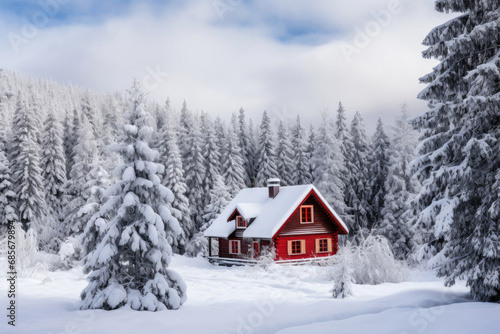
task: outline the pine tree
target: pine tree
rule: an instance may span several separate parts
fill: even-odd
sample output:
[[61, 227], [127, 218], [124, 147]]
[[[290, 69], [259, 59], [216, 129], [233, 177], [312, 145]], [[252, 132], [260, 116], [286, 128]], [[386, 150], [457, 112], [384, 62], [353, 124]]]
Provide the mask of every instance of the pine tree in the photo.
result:
[[78, 138], [78, 130], [80, 126], [80, 118], [76, 109], [74, 109], [72, 118], [67, 113], [66, 115], [64, 131], [64, 139], [63, 137], [66, 165], [66, 178], [69, 179], [72, 167], [73, 167], [75, 150], [74, 149], [77, 144]]
[[334, 286], [331, 291], [334, 298], [341, 299], [345, 298], [349, 296], [353, 296], [352, 285], [354, 282], [353, 273], [354, 271], [352, 267], [353, 263], [353, 257], [350, 248], [349, 242], [347, 245], [339, 249], [339, 252], [336, 254], [337, 262], [335, 263], [333, 276], [334, 282]]
[[41, 164], [44, 188], [46, 195], [46, 202], [56, 219], [63, 219], [63, 208], [65, 207], [64, 196], [66, 181], [66, 162], [62, 137], [63, 135], [60, 123], [55, 118], [54, 112], [49, 112], [44, 125], [44, 130], [42, 136], [42, 157]]
[[165, 171], [162, 180], [162, 185], [171, 190], [174, 196], [174, 200], [170, 203], [172, 215], [177, 219], [183, 232], [178, 234], [167, 233], [167, 240], [172, 246], [174, 253], [183, 254], [189, 239], [196, 233], [196, 228], [191, 218], [191, 214], [189, 201], [187, 197], [187, 186], [184, 177], [184, 173], [181, 156], [178, 145], [177, 135], [174, 122], [168, 115], [167, 118], [161, 130], [159, 145], [160, 161], [165, 167]]
[[256, 132], [258, 130], [254, 128], [253, 120], [250, 118], [248, 126], [248, 152], [247, 150], [248, 158], [248, 171], [250, 175], [251, 187], [256, 187], [257, 167], [257, 147], [256, 136], [257, 138]]
[[353, 150], [348, 156], [348, 160], [352, 163], [346, 166], [349, 170], [351, 166], [355, 166], [355, 170], [351, 172], [351, 178], [348, 182], [352, 188], [352, 192], [347, 193], [348, 198], [346, 206], [352, 210], [352, 227], [349, 233], [354, 236], [358, 231], [364, 228], [369, 228], [371, 224], [370, 217], [371, 209], [369, 205], [369, 185], [370, 175], [369, 166], [370, 147], [367, 141], [363, 120], [360, 113], [356, 112], [351, 124], [350, 134], [352, 138]]
[[293, 176], [295, 169], [293, 157], [295, 152], [292, 149], [292, 144], [286, 127], [281, 120], [278, 127], [277, 146], [277, 157], [276, 162], [278, 175], [280, 175], [282, 185], [285, 186], [294, 184]]
[[345, 205], [343, 195], [344, 185], [340, 179], [340, 173], [343, 163], [340, 153], [338, 140], [334, 137], [334, 126], [326, 111], [322, 111], [322, 123], [318, 131], [318, 135], [312, 157], [312, 161], [315, 168], [313, 172], [313, 183], [323, 195], [327, 201], [339, 215], [343, 215], [345, 211]]
[[413, 214], [411, 203], [415, 195], [415, 189], [418, 188], [409, 165], [415, 156], [415, 150], [417, 143], [416, 133], [411, 127], [408, 121], [409, 116], [407, 111], [406, 104], [401, 107], [401, 115], [396, 117], [395, 124], [393, 128], [392, 144], [390, 150], [390, 159], [387, 179], [385, 185], [386, 192], [384, 200], [385, 205], [382, 211], [382, 220], [378, 232], [386, 237], [392, 246], [395, 257], [400, 260], [408, 259], [409, 254], [415, 249], [415, 240], [418, 239], [412, 226]]
[[245, 171], [245, 175], [244, 179], [246, 187], [252, 187], [252, 179], [254, 176], [254, 167], [252, 149], [250, 142], [249, 134], [249, 130], [246, 121], [245, 112], [243, 108], [240, 108], [238, 118], [239, 126], [237, 134], [239, 141], [239, 146], [241, 150], [241, 154], [243, 161], [243, 166]]
[[31, 228], [40, 233], [42, 228], [42, 218], [47, 215], [47, 208], [43, 186], [42, 172], [40, 168], [39, 155], [40, 150], [37, 141], [39, 131], [34, 121], [33, 111], [27, 108], [19, 92], [13, 127], [13, 138], [11, 145], [10, 159], [12, 166], [12, 174], [13, 186], [17, 201], [17, 214], [22, 224], [25, 231]]
[[78, 130], [78, 143], [74, 148], [73, 156], [74, 156], [73, 166], [70, 173], [70, 178], [67, 183], [66, 188], [67, 203], [66, 210], [66, 217], [64, 222], [66, 235], [78, 235], [82, 233], [86, 223], [85, 216], [83, 217], [78, 214], [81, 207], [86, 204], [91, 194], [90, 184], [88, 180], [92, 167], [99, 163], [98, 150], [91, 126], [85, 115], [81, 119], [80, 127]]
[[389, 167], [390, 163], [389, 158], [391, 144], [388, 136], [386, 135], [381, 118], [379, 117], [376, 127], [375, 133], [373, 137], [371, 155], [371, 172], [372, 176], [370, 181], [370, 202], [372, 226], [369, 228], [377, 227], [381, 223], [382, 217], [382, 211], [385, 205], [386, 183], [389, 171]]
[[351, 181], [355, 179], [354, 175], [357, 171], [359, 167], [354, 164], [353, 157], [355, 150], [351, 135], [348, 129], [345, 113], [345, 110], [341, 102], [339, 102], [336, 119], [336, 136], [339, 141], [340, 152], [343, 160], [343, 171], [342, 169], [339, 176], [344, 186], [344, 192], [345, 212], [343, 218], [344, 222], [349, 226], [351, 235], [356, 234], [352, 229], [354, 226], [354, 210], [352, 206], [353, 200], [356, 196], [355, 189], [355, 184]]
[[266, 111], [264, 111], [260, 127], [260, 134], [258, 146], [257, 161], [257, 171], [256, 182], [258, 186], [267, 186], [267, 179], [279, 177], [276, 164], [276, 151], [275, 145], [276, 141], [275, 136], [271, 127], [271, 121]]
[[[125, 164], [117, 168], [116, 173], [119, 179], [106, 193], [110, 198], [88, 224], [83, 238], [87, 253], [84, 262], [84, 272], [88, 274], [89, 285], [81, 292], [82, 309], [102, 309], [111, 310], [126, 305], [135, 310], [156, 311], [166, 309], [178, 309], [186, 299], [186, 285], [180, 276], [167, 267], [171, 260], [172, 250], [166, 239], [165, 230], [181, 231], [179, 224], [169, 211], [167, 204], [173, 200], [172, 192], [160, 184], [159, 174], [163, 172], [163, 166], [155, 162], [159, 153], [149, 148], [148, 143], [152, 131], [148, 114], [143, 109], [143, 91], [136, 81], [130, 93], [128, 122], [124, 127], [121, 143], [116, 145], [115, 149], [122, 154]], [[104, 233], [96, 233], [94, 226], [98, 226], [97, 220], [107, 221]], [[101, 236], [95, 249], [88, 248], [89, 244], [95, 243], [94, 235]]]
[[198, 233], [194, 235], [187, 247], [186, 252], [189, 256], [196, 256], [199, 254], [208, 255], [208, 241], [206, 237], [204, 237], [203, 233], [220, 214], [225, 207], [229, 204], [231, 197], [229, 190], [224, 181], [224, 179], [221, 175], [217, 175], [214, 185], [210, 192], [209, 197], [210, 201], [206, 208], [203, 218], [206, 223], [203, 225]]
[[15, 198], [16, 194], [13, 190], [13, 186], [11, 182], [11, 172], [9, 166], [9, 162], [4, 151], [4, 147], [2, 143], [0, 143], [0, 231], [2, 235], [6, 235], [7, 224], [14, 222], [18, 220], [15, 210]]
[[205, 174], [205, 162], [203, 154], [202, 140], [199, 121], [187, 108], [185, 101], [181, 111], [181, 127], [179, 140], [187, 188], [187, 194], [190, 204], [191, 218], [195, 225], [197, 230], [202, 226], [203, 222], [202, 218], [204, 201], [203, 196], [203, 190]]
[[[217, 134], [213, 123], [207, 113], [203, 113], [201, 117], [201, 122], [204, 126], [202, 131], [203, 141], [203, 147], [206, 175], [204, 181], [204, 190], [205, 194], [209, 194], [211, 190], [214, 186], [217, 175], [221, 175], [221, 150], [218, 144]], [[205, 209], [209, 202], [209, 196], [205, 196], [204, 207]]]
[[385, 206], [381, 209], [381, 215], [382, 219], [378, 228], [378, 232], [386, 237], [391, 245], [395, 257], [399, 260], [405, 260], [414, 247], [413, 236], [413, 232], [410, 223], [409, 214], [410, 216], [410, 205], [411, 195], [406, 186], [404, 174], [398, 157], [395, 152], [391, 156], [389, 172], [386, 180], [385, 187], [386, 191], [384, 197]]
[[500, 3], [495, 0], [471, 1], [441, 0], [436, 2], [436, 10], [440, 12], [457, 12], [461, 14], [432, 30], [423, 41], [428, 49], [423, 54], [424, 58], [437, 58], [440, 62], [433, 71], [420, 80], [428, 86], [418, 96], [428, 101], [430, 110], [414, 119], [413, 124], [420, 130], [421, 140], [419, 147], [420, 157], [416, 159], [417, 174], [423, 185], [415, 204], [420, 212], [416, 222], [418, 227], [432, 232], [424, 241], [430, 256], [437, 254], [438, 275], [444, 277], [446, 285], [454, 285], [456, 278], [464, 278], [471, 289], [471, 296], [477, 300], [499, 302], [500, 298], [500, 221], [497, 214], [498, 184], [494, 181], [500, 167], [499, 141], [500, 79]]
[[228, 128], [225, 148], [224, 150], [222, 170], [226, 185], [231, 195], [235, 196], [241, 189], [245, 188], [245, 182], [244, 177], [245, 171], [243, 165], [243, 160], [241, 156], [241, 151], [236, 133], [237, 127], [236, 115], [233, 114], [231, 122]]
[[312, 177], [310, 169], [310, 153], [306, 136], [305, 130], [301, 124], [300, 116], [297, 116], [297, 121], [292, 133], [293, 160], [294, 164], [293, 179], [293, 184], [299, 185], [304, 184], [308, 184], [312, 183]]

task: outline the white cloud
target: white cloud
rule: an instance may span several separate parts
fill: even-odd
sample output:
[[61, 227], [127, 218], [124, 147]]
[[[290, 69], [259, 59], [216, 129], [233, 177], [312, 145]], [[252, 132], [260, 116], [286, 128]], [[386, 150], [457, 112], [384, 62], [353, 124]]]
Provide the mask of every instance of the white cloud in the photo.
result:
[[[162, 12], [156, 7], [154, 12], [144, 6], [136, 6], [130, 16], [109, 19], [101, 23], [92, 25], [72, 24], [43, 29], [15, 54], [5, 39], [0, 52], [4, 67], [32, 74], [51, 77], [62, 82], [71, 82], [90, 88], [107, 91], [124, 89], [129, 86], [133, 77], [143, 78], [152, 70], [168, 72], [168, 76], [161, 75], [157, 88], [151, 92], [151, 97], [161, 102], [169, 97], [177, 108], [185, 98], [190, 108], [216, 114], [227, 115], [242, 106], [258, 121], [263, 110], [285, 110], [289, 113], [300, 113], [303, 119], [315, 122], [319, 117], [318, 108], [327, 107], [333, 111], [341, 99], [351, 115], [356, 109], [363, 113], [370, 131], [380, 113], [389, 122], [401, 103], [406, 101], [414, 112], [425, 112], [425, 103], [416, 99], [419, 89], [418, 78], [430, 71], [435, 62], [421, 59], [421, 42], [430, 29], [449, 18], [433, 12], [433, 1], [403, 1], [401, 13], [393, 16], [388, 25], [372, 38], [369, 46], [363, 48], [348, 63], [340, 48], [341, 43], [352, 43], [357, 28], [362, 30], [373, 19], [371, 11], [385, 9], [388, 1], [343, 1], [317, 1], [307, 4], [301, 1], [258, 1], [251, 7], [243, 3], [224, 13], [224, 18], [220, 21], [212, 1], [199, 1], [183, 7], [168, 7]], [[283, 42], [276, 38], [283, 20], [310, 21], [332, 36], [330, 41], [317, 45]], [[6, 27], [6, 31], [18, 29], [20, 27]]]

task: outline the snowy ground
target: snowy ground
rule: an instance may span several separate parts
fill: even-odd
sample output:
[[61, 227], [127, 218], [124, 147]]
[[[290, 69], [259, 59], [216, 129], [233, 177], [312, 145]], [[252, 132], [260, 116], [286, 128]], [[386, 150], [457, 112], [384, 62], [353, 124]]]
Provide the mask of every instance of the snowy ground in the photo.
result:
[[354, 285], [355, 297], [336, 301], [328, 294], [332, 286], [328, 279], [328, 268], [313, 266], [273, 266], [267, 270], [261, 268], [219, 267], [208, 264], [204, 259], [191, 259], [176, 256], [171, 266], [183, 276], [188, 285], [188, 300], [178, 311], [148, 312], [138, 312], [127, 309], [112, 311], [78, 311], [79, 293], [87, 283], [79, 270], [40, 273], [33, 278], [23, 278], [18, 280], [17, 319], [15, 328], [7, 325], [5, 304], [7, 305], [4, 263], [0, 263], [1, 289], [0, 303], [2, 311], [0, 327], [0, 333], [194, 333], [240, 334], [261, 333], [299, 334], [308, 333], [455, 333], [498, 333], [500, 326], [500, 304], [476, 303], [467, 299], [467, 289], [462, 282], [451, 288], [447, 288], [430, 272], [412, 272], [411, 282], [370, 286]]

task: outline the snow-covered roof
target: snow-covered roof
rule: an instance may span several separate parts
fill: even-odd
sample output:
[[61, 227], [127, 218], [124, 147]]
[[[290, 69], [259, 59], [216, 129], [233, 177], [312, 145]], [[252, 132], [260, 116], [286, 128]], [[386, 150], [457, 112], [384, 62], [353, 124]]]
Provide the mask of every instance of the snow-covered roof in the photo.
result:
[[246, 220], [253, 218], [256, 218], [262, 209], [263, 207], [262, 203], [238, 203], [236, 206], [237, 211], [239, 212], [242, 217]]
[[313, 190], [319, 198], [342, 226], [348, 233], [348, 228], [342, 220], [313, 185], [281, 186], [279, 192], [275, 198], [269, 198], [268, 187], [242, 189], [204, 233], [205, 237], [216, 237], [227, 238], [235, 229], [234, 221], [228, 222], [230, 216], [236, 210], [246, 219], [255, 218], [255, 220], [247, 227], [243, 233], [243, 237], [248, 238], [258, 238], [269, 239], [273, 237], [302, 202], [309, 193]]

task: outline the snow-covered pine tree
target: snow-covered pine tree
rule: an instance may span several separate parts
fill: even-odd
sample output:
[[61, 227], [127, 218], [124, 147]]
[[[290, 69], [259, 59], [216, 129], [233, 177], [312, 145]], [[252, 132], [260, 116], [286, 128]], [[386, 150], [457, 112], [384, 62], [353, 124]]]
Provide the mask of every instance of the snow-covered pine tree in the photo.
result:
[[254, 170], [253, 153], [253, 149], [250, 144], [249, 131], [246, 121], [245, 110], [241, 107], [239, 111], [238, 120], [238, 129], [237, 134], [239, 141], [239, 146], [241, 150], [241, 154], [243, 161], [243, 166], [246, 173], [244, 179], [246, 187], [252, 187], [252, 180], [254, 177]]
[[222, 172], [228, 189], [231, 195], [235, 196], [241, 189], [245, 188], [245, 178], [244, 180], [245, 171], [243, 164], [243, 160], [241, 156], [241, 151], [239, 145], [239, 141], [237, 137], [238, 125], [236, 116], [234, 113], [233, 115], [227, 131], [226, 144], [224, 150], [224, 154], [222, 158], [223, 162], [222, 167]]
[[416, 158], [416, 150], [418, 143], [418, 132], [414, 130], [413, 126], [410, 123], [410, 114], [407, 105], [403, 104], [400, 111], [400, 115], [396, 117], [392, 136], [393, 150], [397, 156], [400, 165], [403, 173], [407, 191], [410, 191], [412, 197], [417, 193], [420, 188], [420, 185], [411, 166], [412, 161]]
[[208, 241], [206, 237], [204, 237], [203, 233], [220, 214], [224, 208], [228, 205], [231, 199], [231, 195], [228, 188], [225, 183], [224, 179], [221, 175], [217, 175], [214, 186], [209, 193], [210, 201], [206, 208], [203, 218], [206, 223], [201, 228], [199, 232], [195, 234], [186, 249], [186, 253], [190, 256], [197, 256], [198, 254], [207, 255], [209, 254], [208, 249]]
[[[201, 124], [203, 124], [202, 132], [203, 140], [203, 150], [206, 174], [204, 181], [204, 193], [209, 194], [211, 190], [214, 186], [217, 175], [221, 175], [221, 150], [218, 144], [217, 134], [213, 123], [208, 114], [202, 112], [201, 119]], [[203, 208], [205, 209], [211, 200], [208, 195], [205, 195]]]
[[271, 121], [266, 111], [264, 111], [260, 127], [260, 132], [257, 155], [257, 169], [256, 182], [258, 186], [267, 186], [267, 179], [279, 177], [276, 164], [276, 138], [271, 125]]
[[297, 120], [292, 132], [292, 139], [293, 157], [292, 161], [294, 162], [293, 181], [292, 185], [293, 184], [299, 185], [312, 183], [312, 176], [310, 170], [310, 152], [308, 149], [308, 143], [305, 130], [302, 126], [299, 114], [297, 116]]
[[203, 190], [205, 174], [205, 162], [203, 154], [203, 146], [200, 128], [199, 119], [192, 114], [187, 108], [186, 102], [184, 102], [181, 112], [180, 119], [180, 133], [179, 142], [184, 170], [184, 175], [187, 187], [187, 194], [190, 204], [191, 218], [195, 225], [197, 230], [203, 225], [203, 206], [204, 205]]
[[285, 186], [294, 184], [294, 180], [293, 175], [296, 167], [293, 159], [294, 155], [294, 152], [292, 148], [292, 144], [288, 130], [281, 119], [278, 126], [277, 143], [277, 157], [276, 162], [278, 175], [280, 175], [282, 185]]
[[435, 28], [428, 34], [423, 43], [429, 48], [423, 52], [424, 58], [437, 58], [441, 63], [420, 80], [429, 85], [419, 94], [419, 98], [427, 100], [430, 110], [413, 119], [413, 124], [420, 130], [421, 140], [419, 147], [420, 157], [416, 159], [417, 174], [423, 185], [415, 203], [420, 212], [417, 218], [417, 226], [430, 232], [424, 241], [429, 255], [439, 254], [434, 262], [439, 266], [438, 275], [446, 278], [445, 285], [453, 285], [458, 278], [465, 278], [475, 300], [500, 302], [500, 222], [492, 206], [499, 194], [494, 187], [495, 176], [500, 168], [499, 140], [500, 80], [500, 3], [496, 0], [469, 1], [457, 0], [436, 0], [436, 11], [462, 13], [445, 23]]
[[98, 122], [98, 117], [96, 109], [93, 104], [89, 90], [83, 96], [81, 102], [81, 111], [80, 115], [83, 120], [84, 116], [88, 122], [93, 135], [97, 139], [100, 135], [98, 131], [99, 127]]
[[[16, 195], [17, 205], [17, 214], [25, 231], [32, 228], [39, 234], [42, 228], [42, 218], [47, 215], [47, 206], [45, 202], [45, 196], [43, 188], [43, 181], [39, 155], [40, 149], [37, 141], [39, 130], [35, 124], [32, 111], [24, 104], [20, 91], [17, 96], [17, 105], [13, 123], [13, 136], [10, 147], [9, 160], [11, 164], [13, 189]], [[47, 241], [45, 240], [38, 240], [41, 242]]]
[[327, 201], [339, 215], [343, 215], [345, 211], [345, 206], [343, 193], [344, 185], [340, 179], [340, 173], [343, 168], [343, 162], [340, 152], [338, 140], [334, 137], [334, 125], [332, 121], [328, 116], [327, 111], [322, 111], [322, 122], [318, 130], [315, 146], [311, 159], [315, 169], [313, 172], [313, 183], [323, 195]]
[[66, 114], [64, 130], [64, 136], [63, 138], [65, 155], [66, 167], [66, 178], [70, 179], [70, 175], [74, 162], [74, 155], [75, 151], [74, 149], [77, 144], [78, 138], [78, 130], [80, 126], [80, 118], [76, 109], [77, 108], [73, 109], [73, 113], [72, 118], [68, 113]]
[[395, 258], [399, 260], [405, 260], [408, 256], [414, 247], [413, 232], [410, 222], [410, 205], [411, 195], [406, 186], [404, 173], [396, 152], [392, 152], [390, 160], [390, 166], [388, 175], [385, 184], [386, 191], [384, 197], [385, 206], [381, 209], [381, 221], [377, 229], [377, 233], [381, 234], [387, 238], [392, 247]]
[[340, 150], [343, 161], [343, 169], [340, 174], [340, 178], [344, 186], [344, 200], [346, 207], [343, 219], [344, 221], [350, 229], [350, 234], [354, 234], [352, 228], [354, 223], [353, 218], [354, 209], [351, 207], [352, 199], [356, 197], [355, 190], [355, 186], [352, 182], [354, 175], [358, 168], [353, 162], [352, 157], [355, 150], [351, 135], [347, 126], [347, 122], [345, 114], [345, 110], [341, 102], [339, 102], [335, 123], [336, 127], [336, 136], [339, 141]]
[[364, 228], [369, 228], [371, 222], [369, 221], [371, 210], [369, 203], [370, 185], [370, 167], [369, 163], [370, 151], [370, 147], [368, 143], [362, 117], [360, 113], [356, 112], [351, 123], [350, 135], [352, 139], [353, 151], [348, 154], [348, 159], [351, 163], [346, 166], [347, 169], [354, 168], [356, 170], [350, 170], [351, 174], [351, 178], [348, 182], [353, 187], [352, 192], [347, 192], [348, 199], [347, 202], [347, 207], [352, 210], [352, 229], [350, 225], [350, 235], [355, 236], [358, 231]]
[[55, 219], [63, 219], [64, 215], [63, 210], [65, 206], [64, 197], [66, 182], [66, 160], [65, 156], [62, 136], [63, 136], [61, 125], [56, 118], [54, 112], [50, 111], [45, 121], [44, 128], [42, 135], [42, 156], [41, 165], [44, 187], [46, 196], [45, 200]]
[[390, 148], [391, 144], [389, 139], [384, 130], [384, 126], [381, 118], [379, 116], [377, 123], [375, 132], [373, 137], [371, 155], [371, 170], [370, 195], [371, 219], [372, 223], [369, 229], [375, 228], [380, 225], [382, 218], [382, 211], [385, 205], [386, 183], [389, 171], [390, 160]]
[[248, 155], [249, 169], [251, 183], [250, 187], [256, 187], [257, 163], [257, 143], [256, 139], [257, 135], [257, 129], [254, 128], [253, 120], [249, 118], [248, 131], [248, 152], [247, 150]]
[[349, 242], [347, 242], [347, 246], [341, 247], [335, 257], [337, 261], [333, 267], [333, 278], [334, 286], [331, 291], [334, 298], [341, 299], [354, 295], [352, 289], [352, 284], [355, 283], [353, 276], [354, 271], [352, 267], [353, 263], [353, 257], [351, 253], [351, 247]]
[[6, 229], [8, 224], [12, 222], [16, 222], [18, 219], [15, 209], [15, 198], [16, 194], [13, 190], [13, 186], [11, 182], [11, 172], [9, 166], [9, 162], [5, 153], [3, 143], [0, 142], [0, 231], [1, 235], [5, 235]]
[[74, 149], [74, 159], [66, 189], [67, 204], [66, 209], [66, 217], [64, 221], [65, 229], [64, 233], [66, 236], [71, 235], [78, 235], [82, 233], [86, 223], [85, 216], [81, 217], [78, 213], [82, 207], [86, 204], [91, 194], [88, 180], [92, 167], [99, 163], [98, 150], [91, 126], [84, 114], [81, 119], [80, 126], [77, 133], [78, 137], [78, 142]]
[[[116, 309], [127, 304], [134, 310], [156, 311], [166, 309], [178, 309], [186, 299], [186, 285], [177, 273], [168, 268], [172, 255], [172, 250], [166, 239], [165, 229], [181, 233], [180, 226], [168, 209], [168, 203], [172, 202], [174, 196], [170, 190], [161, 185], [159, 175], [163, 170], [163, 166], [155, 162], [158, 158], [158, 152], [149, 148], [148, 141], [152, 132], [149, 116], [143, 109], [143, 91], [136, 80], [130, 92], [128, 123], [124, 125], [121, 142], [114, 147], [123, 157], [125, 164], [115, 169], [119, 180], [106, 191], [109, 198], [89, 223], [91, 228], [86, 230], [85, 240], [87, 235], [91, 238], [96, 234], [92, 227], [105, 225], [95, 249], [86, 248], [87, 252], [84, 261], [84, 272], [88, 274], [89, 285], [81, 292], [82, 309]], [[94, 224], [98, 219], [100, 223]]]
[[419, 236], [414, 234], [414, 230], [412, 226], [413, 216], [413, 210], [410, 203], [414, 198], [416, 189], [418, 189], [418, 182], [414, 179], [410, 167], [410, 163], [415, 157], [415, 149], [418, 141], [416, 132], [411, 126], [408, 121], [409, 117], [406, 105], [402, 105], [401, 114], [396, 117], [393, 129], [389, 171], [385, 186], [386, 192], [384, 201], [385, 205], [382, 211], [382, 222], [379, 227], [378, 232], [385, 236], [393, 247], [394, 255], [399, 260], [407, 259], [409, 254], [413, 251], [415, 244], [419, 240]]
[[167, 233], [167, 240], [172, 246], [174, 253], [184, 254], [186, 246], [189, 240], [196, 232], [196, 228], [191, 218], [191, 214], [189, 202], [187, 195], [187, 186], [184, 177], [184, 173], [181, 156], [178, 145], [177, 133], [175, 127], [176, 125], [169, 112], [162, 128], [159, 140], [159, 144], [160, 162], [164, 165], [165, 169], [162, 179], [162, 185], [169, 189], [173, 192], [174, 198], [170, 205], [172, 214], [178, 221], [183, 232], [178, 234], [172, 233]]
[[311, 184], [314, 179], [313, 174], [316, 167], [314, 164], [314, 160], [312, 157], [314, 151], [316, 146], [316, 131], [313, 125], [314, 124], [311, 124], [309, 130], [308, 143], [309, 161], [310, 170], [311, 178]]

